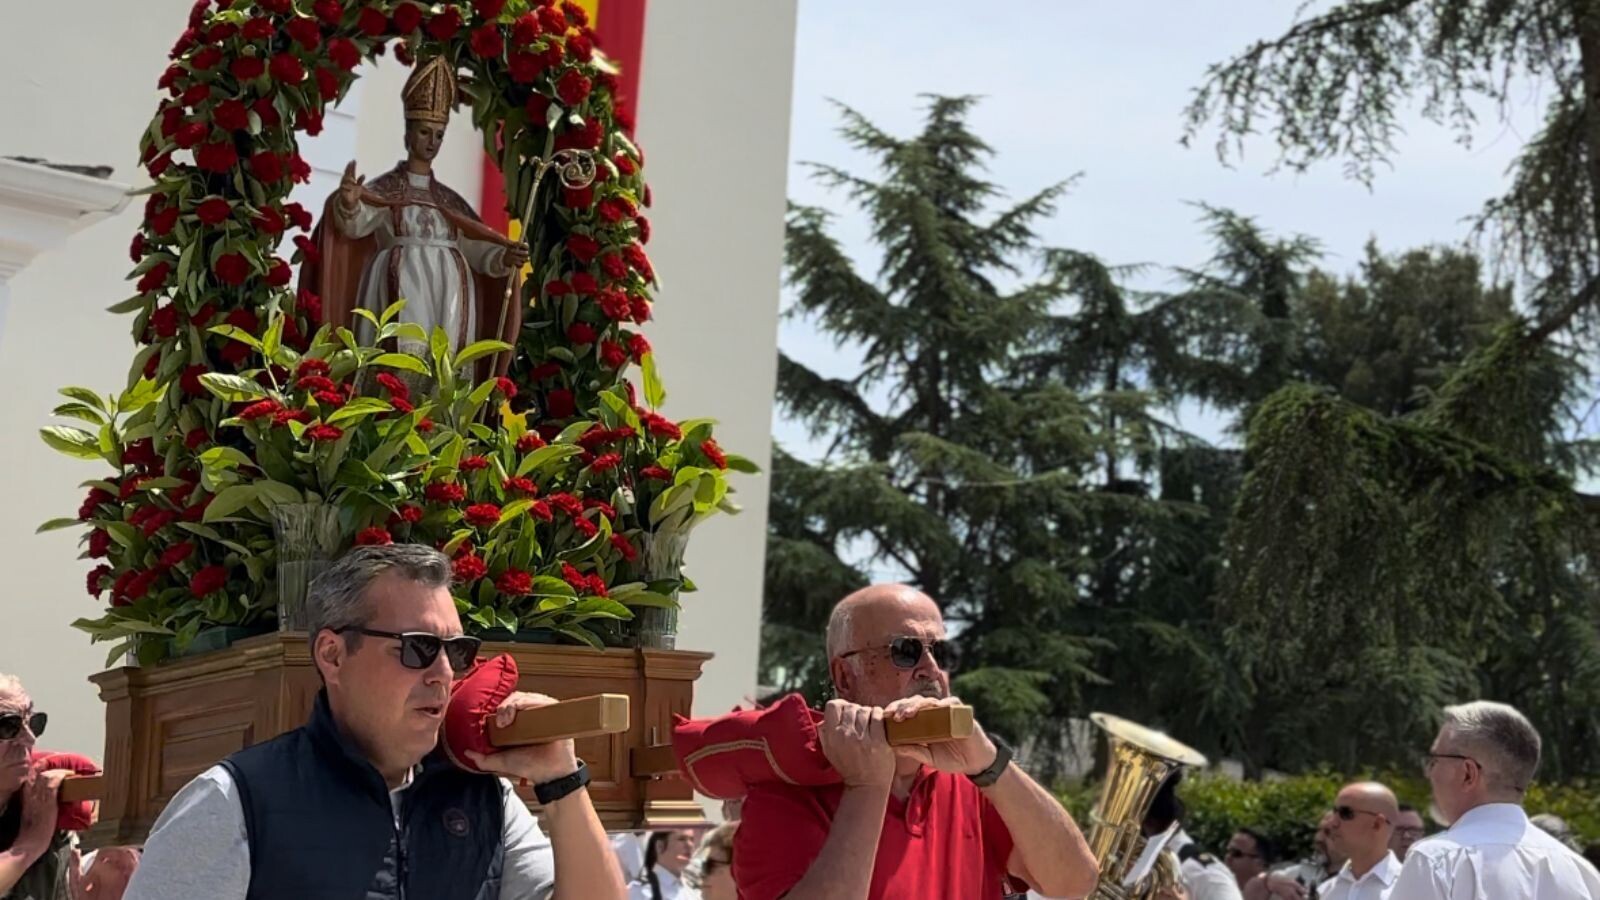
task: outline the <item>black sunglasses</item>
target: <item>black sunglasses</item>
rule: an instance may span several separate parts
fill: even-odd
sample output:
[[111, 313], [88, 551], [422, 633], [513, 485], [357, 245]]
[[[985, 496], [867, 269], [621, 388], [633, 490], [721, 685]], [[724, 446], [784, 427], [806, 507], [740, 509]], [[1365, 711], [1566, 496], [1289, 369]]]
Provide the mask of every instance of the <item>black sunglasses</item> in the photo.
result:
[[[942, 669], [949, 669], [955, 658], [955, 649], [952, 643], [944, 639], [926, 642], [914, 637], [896, 637], [887, 646], [892, 664], [898, 669], [912, 669], [920, 662], [925, 651], [931, 655], [935, 663]], [[864, 648], [839, 654], [838, 658], [843, 659], [871, 650], [884, 648]]]
[[1354, 819], [1356, 815], [1361, 814], [1370, 815], [1381, 818], [1379, 813], [1363, 810], [1359, 810], [1349, 806], [1343, 805], [1338, 805], [1332, 808], [1336, 815], [1343, 821], [1350, 821]]
[[19, 713], [11, 713], [0, 716], [0, 740], [11, 740], [18, 737], [25, 722], [31, 734], [37, 737], [44, 733], [48, 720], [48, 715], [43, 712], [35, 712], [25, 718]]
[[424, 632], [395, 633], [354, 626], [347, 626], [342, 628], [334, 629], [334, 633], [356, 632], [363, 635], [397, 640], [400, 644], [402, 665], [407, 668], [420, 670], [430, 668], [443, 650], [450, 666], [456, 676], [465, 675], [474, 666], [482, 641], [478, 638], [464, 635], [448, 638]]

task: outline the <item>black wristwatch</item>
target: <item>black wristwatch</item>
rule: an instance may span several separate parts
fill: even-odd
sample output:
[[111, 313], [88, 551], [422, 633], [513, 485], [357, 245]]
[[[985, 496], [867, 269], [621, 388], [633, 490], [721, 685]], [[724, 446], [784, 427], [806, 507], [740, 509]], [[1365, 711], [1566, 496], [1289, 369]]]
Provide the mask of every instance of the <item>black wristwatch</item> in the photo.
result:
[[1013, 757], [1012, 749], [1000, 738], [992, 734], [988, 736], [995, 746], [997, 751], [995, 759], [988, 767], [981, 771], [967, 776], [974, 784], [981, 788], [990, 786], [997, 782], [1011, 762]]
[[534, 785], [535, 795], [540, 804], [547, 805], [559, 800], [588, 785], [591, 779], [586, 763], [580, 759], [576, 770], [572, 774], [550, 781]]

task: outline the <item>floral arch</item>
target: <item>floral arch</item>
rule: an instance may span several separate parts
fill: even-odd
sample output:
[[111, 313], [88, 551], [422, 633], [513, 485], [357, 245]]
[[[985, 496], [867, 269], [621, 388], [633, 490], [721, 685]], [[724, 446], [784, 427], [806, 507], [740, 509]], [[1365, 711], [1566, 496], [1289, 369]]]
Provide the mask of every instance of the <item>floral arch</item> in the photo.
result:
[[[405, 0], [199, 0], [158, 84], [165, 95], [140, 143], [150, 177], [143, 223], [131, 246], [136, 293], [110, 310], [131, 315], [136, 351], [124, 390], [108, 396], [70, 386], [55, 414], [77, 422], [44, 428], [45, 441], [68, 455], [107, 462], [115, 471], [92, 481], [78, 515], [41, 528], [84, 527], [88, 593], [107, 601], [104, 614], [75, 624], [148, 662], [188, 648], [205, 630], [270, 624], [290, 580], [283, 524], [290, 510], [320, 510], [326, 556], [354, 543], [424, 541], [452, 557], [458, 605], [471, 631], [542, 634], [598, 646], [637, 639], [628, 626], [640, 611], [675, 609], [687, 531], [708, 515], [732, 510], [726, 472], [754, 467], [717, 447], [710, 420], [674, 422], [654, 411], [664, 399], [649, 344], [637, 327], [650, 318], [655, 277], [644, 247], [650, 237], [642, 154], [619, 126], [613, 102], [617, 81], [579, 6], [532, 0], [427, 3]], [[291, 262], [316, 263], [312, 213], [287, 197], [311, 172], [297, 152], [297, 135], [319, 133], [325, 110], [347, 91], [363, 62], [391, 51], [405, 63], [441, 55], [462, 71], [462, 101], [505, 176], [508, 214], [519, 219], [531, 208], [532, 277], [522, 283], [524, 322], [514, 346], [481, 340], [454, 353], [436, 339], [423, 359], [359, 344], [345, 327], [322, 321], [320, 297], [291, 286]], [[539, 165], [563, 150], [591, 153], [597, 176], [588, 187], [534, 186]], [[472, 362], [495, 353], [510, 353], [509, 377], [474, 381]], [[381, 339], [402, 332], [391, 311], [372, 320]], [[414, 394], [395, 374], [425, 375], [428, 387]]]

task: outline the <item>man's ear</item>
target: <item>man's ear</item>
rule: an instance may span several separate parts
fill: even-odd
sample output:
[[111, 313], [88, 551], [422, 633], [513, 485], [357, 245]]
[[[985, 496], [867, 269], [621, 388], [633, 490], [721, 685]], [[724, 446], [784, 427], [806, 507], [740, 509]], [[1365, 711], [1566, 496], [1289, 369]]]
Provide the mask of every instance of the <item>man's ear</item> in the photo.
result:
[[350, 654], [343, 637], [330, 630], [323, 629], [318, 635], [313, 645], [312, 655], [313, 661], [325, 683], [332, 684], [336, 682], [339, 671]]
[[854, 696], [854, 674], [852, 667], [846, 659], [834, 657], [830, 661], [830, 674], [834, 687], [834, 693], [836, 697], [843, 699]]

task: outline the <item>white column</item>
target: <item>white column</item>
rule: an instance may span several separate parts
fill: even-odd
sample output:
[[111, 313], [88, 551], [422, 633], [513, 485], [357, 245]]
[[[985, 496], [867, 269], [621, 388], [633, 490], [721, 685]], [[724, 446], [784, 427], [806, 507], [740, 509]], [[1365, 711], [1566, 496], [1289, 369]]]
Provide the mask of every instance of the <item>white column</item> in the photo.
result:
[[10, 280], [39, 254], [60, 245], [75, 232], [121, 210], [128, 202], [127, 185], [35, 164], [0, 158], [0, 340], [3, 336], [10, 299]]

